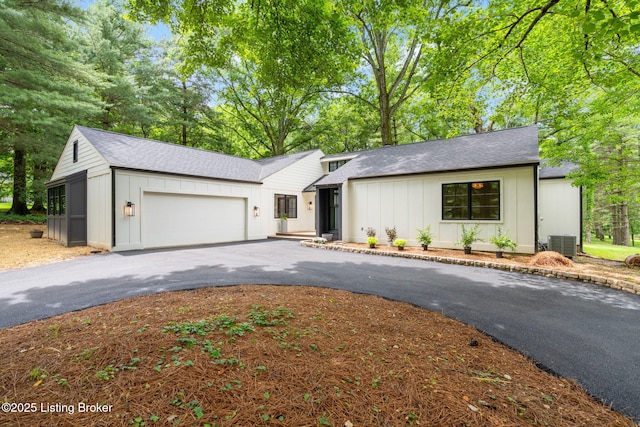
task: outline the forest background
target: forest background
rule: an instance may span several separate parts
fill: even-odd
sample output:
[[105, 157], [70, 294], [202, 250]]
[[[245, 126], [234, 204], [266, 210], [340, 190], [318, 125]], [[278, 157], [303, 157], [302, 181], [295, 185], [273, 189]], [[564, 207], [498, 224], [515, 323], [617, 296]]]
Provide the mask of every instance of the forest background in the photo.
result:
[[[45, 211], [45, 186], [73, 126], [77, 124], [256, 159], [317, 148], [328, 154], [532, 125], [539, 126], [541, 155], [553, 165], [569, 160], [580, 167], [571, 177], [584, 188], [585, 238], [611, 236], [614, 244], [629, 245], [640, 226], [640, 1], [634, 0], [491, 0], [154, 0], [104, 1], [85, 4], [55, 0], [0, 0], [0, 198], [11, 201], [11, 214]], [[171, 32], [165, 39], [149, 37], [148, 26], [161, 24]]]

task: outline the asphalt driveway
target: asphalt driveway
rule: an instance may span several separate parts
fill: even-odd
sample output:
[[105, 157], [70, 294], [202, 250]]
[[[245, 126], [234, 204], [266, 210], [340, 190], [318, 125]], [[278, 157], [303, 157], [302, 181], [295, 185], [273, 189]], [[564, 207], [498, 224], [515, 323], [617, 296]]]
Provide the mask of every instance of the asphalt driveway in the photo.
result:
[[480, 268], [443, 264], [400, 258], [371, 256], [306, 248], [293, 241], [269, 240], [256, 242], [162, 251], [146, 251], [106, 254], [21, 270], [0, 273], [0, 328], [106, 303], [133, 296], [166, 291], [241, 284], [265, 284], [321, 286], [375, 295], [424, 307], [470, 324], [535, 360], [548, 369], [567, 378], [574, 378], [592, 395], [640, 422], [640, 296], [581, 282], [548, 278]]

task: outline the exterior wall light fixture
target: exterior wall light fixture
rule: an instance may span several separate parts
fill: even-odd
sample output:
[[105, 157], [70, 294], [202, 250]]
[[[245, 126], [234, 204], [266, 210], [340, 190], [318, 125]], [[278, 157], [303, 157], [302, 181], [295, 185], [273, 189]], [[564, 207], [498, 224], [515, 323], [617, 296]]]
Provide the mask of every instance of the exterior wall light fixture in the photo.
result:
[[313, 203], [314, 202], [310, 201], [308, 203], [308, 210], [312, 210], [313, 208]]
[[131, 217], [135, 216], [135, 204], [130, 201], [127, 201], [124, 208], [125, 214], [126, 216]]
[[253, 211], [254, 217], [259, 217], [260, 215], [260, 208], [258, 206], [254, 206]]

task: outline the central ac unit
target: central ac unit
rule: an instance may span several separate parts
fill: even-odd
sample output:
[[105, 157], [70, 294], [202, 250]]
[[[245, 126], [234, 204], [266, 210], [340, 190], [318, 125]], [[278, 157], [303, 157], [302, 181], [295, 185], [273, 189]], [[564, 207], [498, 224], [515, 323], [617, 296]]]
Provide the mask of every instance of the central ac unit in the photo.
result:
[[566, 257], [571, 258], [575, 257], [577, 254], [576, 236], [570, 235], [548, 235], [548, 250], [557, 252], [561, 254]]

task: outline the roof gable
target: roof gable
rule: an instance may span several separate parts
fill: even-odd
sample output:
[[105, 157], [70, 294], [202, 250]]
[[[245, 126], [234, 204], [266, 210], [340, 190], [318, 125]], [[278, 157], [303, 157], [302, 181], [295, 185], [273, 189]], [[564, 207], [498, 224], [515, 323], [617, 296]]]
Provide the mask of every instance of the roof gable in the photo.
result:
[[260, 159], [256, 160], [262, 167], [260, 178], [261, 180], [268, 177], [293, 164], [307, 156], [313, 153], [320, 151], [322, 151], [318, 149], [278, 156]]
[[296, 162], [311, 152], [306, 152], [264, 159], [258, 161], [169, 143], [162, 142], [106, 131], [76, 125], [77, 130], [84, 136], [107, 161], [111, 167], [115, 167], [173, 174], [191, 176], [258, 183], [266, 177]]
[[536, 125], [505, 130], [410, 144], [378, 148], [359, 152], [357, 156], [319, 181], [315, 185], [330, 185], [339, 184], [352, 179], [453, 171], [534, 164], [539, 163], [538, 135]]

